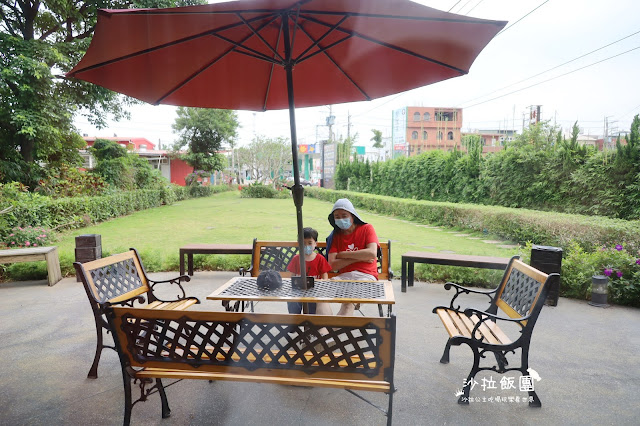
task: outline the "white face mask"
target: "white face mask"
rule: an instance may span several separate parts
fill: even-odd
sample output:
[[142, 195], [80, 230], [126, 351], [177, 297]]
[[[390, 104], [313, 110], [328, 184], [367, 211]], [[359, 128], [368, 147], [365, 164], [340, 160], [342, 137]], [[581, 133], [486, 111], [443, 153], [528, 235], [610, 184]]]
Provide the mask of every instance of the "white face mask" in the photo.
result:
[[335, 219], [335, 223], [340, 229], [344, 230], [349, 229], [352, 225], [351, 219], [350, 218], [346, 218], [344, 219]]
[[304, 254], [307, 255], [307, 256], [312, 254], [314, 249], [313, 246], [309, 245], [305, 245], [307, 246], [304, 246]]

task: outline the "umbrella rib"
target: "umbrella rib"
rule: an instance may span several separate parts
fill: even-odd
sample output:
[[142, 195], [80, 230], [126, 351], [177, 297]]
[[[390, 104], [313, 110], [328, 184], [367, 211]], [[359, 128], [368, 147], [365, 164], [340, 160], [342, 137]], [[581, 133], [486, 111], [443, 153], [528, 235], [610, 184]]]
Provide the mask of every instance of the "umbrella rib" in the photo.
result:
[[[324, 54], [336, 67], [351, 83], [354, 86], [359, 90], [366, 100], [370, 101], [371, 97], [349, 76], [331, 56], [325, 49], [318, 45], [320, 50], [314, 54], [320, 53], [320, 52]], [[314, 40], [314, 39], [304, 28], [300, 27], [300, 29], [309, 39]], [[340, 41], [341, 43], [344, 39]]]
[[245, 49], [247, 52], [236, 50], [236, 53], [240, 53], [243, 54], [272, 63], [283, 64], [275, 59], [273, 59], [263, 53], [256, 50], [243, 45], [242, 43], [248, 39], [248, 38], [241, 42], [237, 42], [225, 37], [218, 34], [211, 34], [211, 35], [229, 43], [240, 49]]
[[[444, 67], [458, 72], [463, 75], [469, 72], [446, 63], [420, 54], [398, 46], [393, 45], [351, 30], [343, 28], [335, 28], [337, 30], [358, 38], [372, 42], [396, 51], [410, 55], [418, 58]], [[323, 21], [314, 18], [308, 15], [305, 19], [330, 28], [331, 25]], [[306, 59], [305, 57], [300, 60]]]
[[[345, 21], [349, 17], [345, 15], [340, 21], [333, 26], [310, 46], [301, 53], [294, 61], [295, 63], [299, 63], [300, 58], [304, 57], [305, 54], [315, 47], [325, 38], [330, 34]], [[339, 41], [341, 42], [351, 37], [348, 36], [344, 39]], [[313, 54], [308, 57], [314, 56]], [[298, 23], [295, 24], [298, 25]], [[318, 53], [320, 52], [315, 52]]]
[[[267, 104], [271, 86], [273, 76], [275, 67], [275, 64], [271, 64], [271, 67], [267, 84], [265, 94], [263, 105], [263, 111], [267, 111]], [[279, 44], [281, 40], [283, 32], [283, 20], [280, 21], [280, 26], [276, 43], [276, 49], [279, 49]]]
[[[248, 55], [248, 53], [236, 51], [236, 45], [223, 53], [213, 60], [208, 63], [204, 65], [171, 89], [159, 98], [154, 104], [158, 104], [166, 98], [181, 88], [198, 75], [208, 68], [212, 66], [219, 61], [229, 54], [234, 51]], [[271, 23], [277, 19], [277, 16], [262, 25], [258, 30], [260, 30]], [[252, 35], [249, 35], [241, 40], [241, 44], [253, 36]]]
[[[241, 19], [244, 24], [264, 43], [266, 47], [270, 49], [273, 53], [275, 55], [279, 58], [280, 62], [281, 61], [285, 60], [277, 53], [277, 51], [273, 49], [269, 43], [260, 35], [242, 15], [238, 13], [237, 15], [239, 19]], [[274, 20], [277, 19], [276, 17]]]

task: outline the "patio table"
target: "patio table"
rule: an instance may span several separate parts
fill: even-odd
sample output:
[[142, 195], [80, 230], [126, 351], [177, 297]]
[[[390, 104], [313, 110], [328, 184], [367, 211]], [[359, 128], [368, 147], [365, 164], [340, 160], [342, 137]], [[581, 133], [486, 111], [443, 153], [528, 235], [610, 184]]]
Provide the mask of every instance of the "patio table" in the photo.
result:
[[[220, 300], [224, 302], [235, 301], [249, 302], [268, 301], [313, 303], [321, 302], [338, 303], [370, 304], [387, 305], [387, 316], [391, 316], [392, 306], [395, 302], [391, 281], [358, 281], [324, 280], [316, 279], [313, 287], [307, 290], [295, 289], [291, 287], [291, 279], [283, 278], [281, 288], [267, 291], [257, 288], [257, 277], [235, 277], [207, 296], [207, 300]], [[381, 307], [379, 314], [383, 315]]]

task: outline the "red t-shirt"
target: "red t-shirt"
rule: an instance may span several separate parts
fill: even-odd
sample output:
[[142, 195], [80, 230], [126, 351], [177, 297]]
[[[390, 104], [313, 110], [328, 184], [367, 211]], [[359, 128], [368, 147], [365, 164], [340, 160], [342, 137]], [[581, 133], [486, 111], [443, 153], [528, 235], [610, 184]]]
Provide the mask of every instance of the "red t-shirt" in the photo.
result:
[[[311, 277], [321, 278], [321, 275], [327, 272], [331, 271], [331, 267], [325, 258], [321, 255], [316, 253], [316, 256], [314, 260], [306, 262], [307, 276], [313, 276]], [[286, 269], [296, 275], [300, 275], [300, 268], [299, 253], [293, 257]]]
[[[375, 243], [379, 246], [378, 238], [372, 225], [368, 224], [363, 225], [357, 225], [354, 231], [350, 234], [346, 235], [341, 232], [334, 232], [334, 235], [330, 253], [346, 251], [353, 251], [365, 249], [369, 243]], [[377, 261], [372, 263], [362, 262], [356, 262], [346, 266], [339, 271], [341, 273], [353, 271], [360, 271], [378, 278]]]

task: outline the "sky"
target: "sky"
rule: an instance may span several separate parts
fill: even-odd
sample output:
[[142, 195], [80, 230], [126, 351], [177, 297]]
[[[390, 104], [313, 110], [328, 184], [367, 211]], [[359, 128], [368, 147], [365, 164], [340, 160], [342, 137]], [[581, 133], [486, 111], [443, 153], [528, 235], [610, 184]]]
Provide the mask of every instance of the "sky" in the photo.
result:
[[[333, 133], [336, 138], [357, 134], [356, 145], [371, 146], [372, 129], [382, 130], [383, 137], [390, 137], [392, 110], [409, 106], [452, 107], [463, 108], [463, 131], [498, 129], [522, 129], [524, 116], [532, 105], [541, 105], [541, 118], [556, 124], [568, 131], [577, 120], [583, 134], [602, 136], [606, 119], [611, 132], [629, 130], [632, 119], [640, 110], [640, 0], [620, 0], [613, 2], [588, 0], [418, 0], [421, 4], [438, 9], [472, 17], [508, 21], [507, 27], [491, 41], [478, 57], [467, 75], [372, 101], [308, 108], [297, 108], [296, 113], [298, 144], [312, 144], [327, 137], [326, 117], [331, 113], [335, 118]], [[95, 129], [81, 116], [74, 123], [82, 135], [97, 136], [143, 137], [165, 148], [178, 137], [171, 128], [176, 116], [175, 107], [143, 104], [130, 108], [132, 120], [109, 123], [105, 129]], [[290, 138], [288, 111], [261, 112], [238, 111], [239, 122], [238, 145], [248, 145], [254, 136]]]

